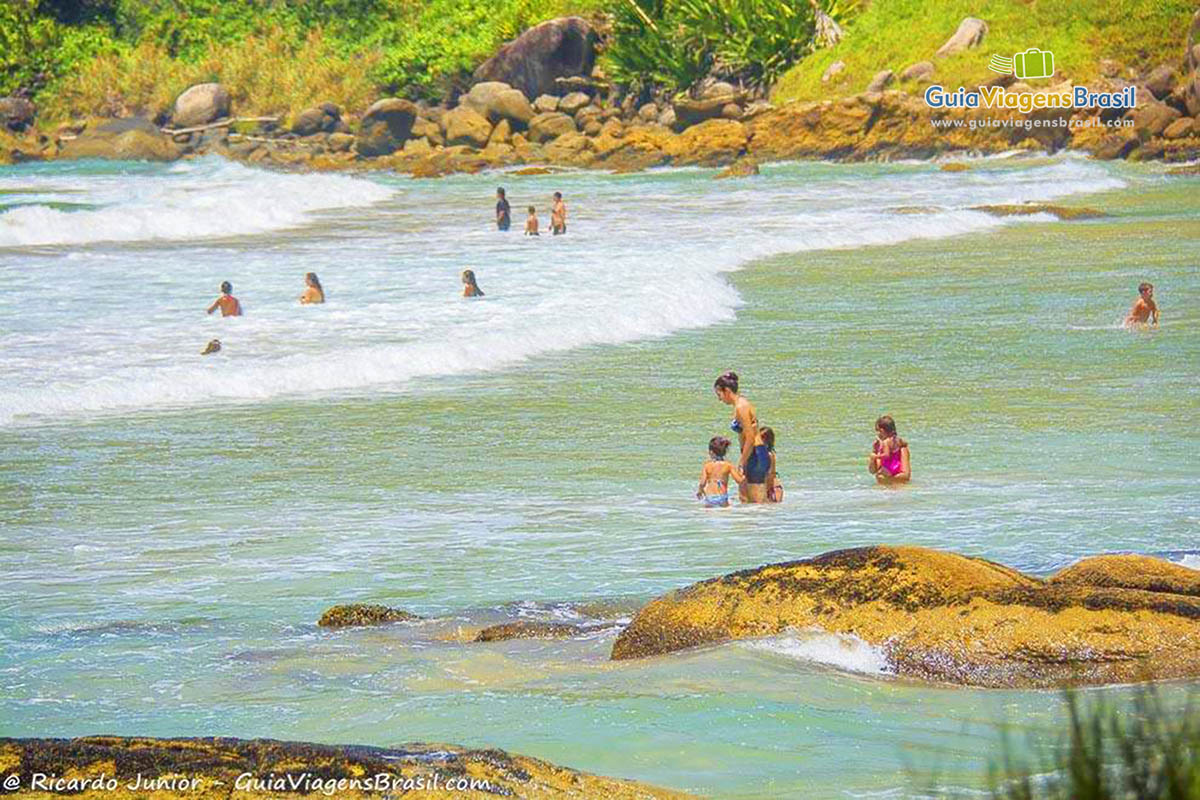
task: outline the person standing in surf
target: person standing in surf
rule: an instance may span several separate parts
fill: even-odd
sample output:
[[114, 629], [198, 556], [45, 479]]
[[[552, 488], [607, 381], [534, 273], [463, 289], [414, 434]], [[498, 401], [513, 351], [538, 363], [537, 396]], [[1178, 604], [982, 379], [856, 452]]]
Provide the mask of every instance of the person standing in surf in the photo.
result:
[[551, 230], [553, 235], [560, 235], [566, 233], [566, 226], [567, 210], [561, 192], [556, 191], [553, 195], [553, 202], [550, 222]]
[[875, 427], [877, 438], [873, 445], [868, 461], [868, 471], [875, 476], [878, 483], [887, 485], [910, 482], [911, 477], [911, 467], [908, 443], [897, 435], [895, 422], [891, 416], [885, 415], [878, 418]]
[[497, 188], [496, 197], [497, 197], [496, 210], [496, 222], [498, 230], [503, 231], [509, 231], [511, 223], [511, 209], [506, 197], [505, 189], [501, 188]]
[[299, 299], [300, 304], [322, 304], [326, 301], [322, 286], [315, 272], [308, 272], [305, 277], [305, 288]]
[[1124, 322], [1124, 327], [1130, 327], [1136, 325], [1146, 325], [1152, 318], [1152, 324], [1157, 327], [1159, 320], [1159, 310], [1153, 298], [1154, 286], [1146, 281], [1138, 286], [1139, 295]]
[[739, 394], [739, 380], [736, 373], [729, 370], [717, 378], [714, 384], [714, 392], [720, 401], [734, 407], [734, 418], [729, 427], [739, 435], [740, 455], [737, 468], [744, 473], [745, 481], [740, 483], [739, 498], [744, 503], [762, 503], [767, 501], [767, 491], [766, 482], [770, 468], [770, 458], [767, 445], [763, 442], [755, 409], [748, 399]]
[[231, 294], [232, 290], [232, 284], [228, 281], [223, 281], [220, 286], [221, 296], [216, 299], [208, 308], [206, 313], [211, 315], [215, 310], [220, 309], [222, 317], [241, 316], [243, 312], [239, 300]]
[[705, 507], [729, 507], [728, 484], [730, 478], [741, 484], [745, 476], [735, 466], [725, 461], [725, 455], [731, 443], [728, 438], [717, 436], [710, 440], [708, 448], [709, 457], [703, 465], [696, 496], [700, 500], [704, 502]]

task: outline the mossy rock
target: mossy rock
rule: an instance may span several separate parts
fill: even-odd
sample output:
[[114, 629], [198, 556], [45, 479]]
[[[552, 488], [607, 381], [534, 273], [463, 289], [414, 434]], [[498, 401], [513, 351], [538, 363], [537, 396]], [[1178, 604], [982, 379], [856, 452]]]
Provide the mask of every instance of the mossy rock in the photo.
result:
[[1062, 220], [1073, 220], [1097, 218], [1105, 216], [1103, 212], [1094, 209], [1070, 207], [1041, 203], [1029, 203], [1027, 204], [1016, 204], [984, 205], [971, 207], [971, 210], [980, 211], [997, 216], [1014, 216], [1031, 215], [1044, 213], [1053, 215]]
[[422, 618], [402, 610], [375, 604], [347, 604], [332, 607], [325, 611], [319, 620], [318, 625], [324, 627], [345, 627], [374, 625], [404, 621], [414, 621]]
[[[407, 745], [399, 749], [224, 738], [167, 739], [99, 736], [74, 739], [0, 739], [0, 765], [5, 773], [23, 776], [19, 789], [5, 792], [8, 797], [49, 797], [66, 795], [87, 800], [130, 800], [149, 797], [186, 797], [198, 800], [262, 800], [299, 797], [376, 798], [405, 796], [444, 799], [509, 797], [518, 798], [558, 798], [601, 797], [616, 800], [687, 798], [683, 794], [629, 781], [600, 777], [495, 749], [473, 750], [444, 745]], [[35, 772], [77, 782], [75, 790], [45, 791], [29, 785]], [[79, 783], [88, 779], [111, 780], [112, 789]], [[288, 779], [303, 782], [298, 790], [289, 789]], [[146, 782], [159, 780], [171, 783], [145, 788]]]
[[516, 639], [563, 639], [578, 635], [584, 631], [580, 626], [562, 623], [520, 621], [511, 623], [504, 623], [488, 627], [479, 632], [474, 639], [475, 642], [487, 642], [504, 641]]
[[1113, 554], [1088, 558], [1060, 571], [1049, 579], [1051, 584], [1113, 588], [1135, 589], [1158, 593], [1187, 595], [1200, 597], [1200, 571], [1160, 559], [1134, 554]]
[[[614, 643], [612, 657], [619, 660], [674, 652], [686, 648], [818, 627], [831, 633], [854, 635], [880, 650], [889, 667], [898, 675], [979, 687], [1055, 687], [1064, 684], [1122, 683], [1153, 678], [1200, 678], [1200, 596], [1178, 592], [1193, 586], [1174, 566], [1151, 558], [1142, 568], [1170, 579], [1149, 584], [1173, 591], [1150, 591], [1133, 587], [1134, 579], [1113, 577], [1118, 571], [1077, 565], [1074, 582], [1068, 574], [1046, 582], [993, 562], [917, 547], [880, 546], [838, 551], [791, 563], [774, 564], [695, 584], [659, 598], [642, 608]], [[1097, 585], [1097, 574], [1109, 575], [1113, 585]], [[1120, 575], [1135, 571], [1126, 565]]]

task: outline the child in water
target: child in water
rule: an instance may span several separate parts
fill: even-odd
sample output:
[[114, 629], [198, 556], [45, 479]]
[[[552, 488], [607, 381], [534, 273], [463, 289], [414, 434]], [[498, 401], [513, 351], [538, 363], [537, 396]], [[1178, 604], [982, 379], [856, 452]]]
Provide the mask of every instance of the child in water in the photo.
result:
[[897, 435], [895, 423], [891, 416], [885, 415], [878, 418], [875, 427], [877, 439], [873, 444], [872, 452], [869, 456], [868, 469], [880, 484], [906, 483], [911, 479], [911, 469], [908, 443]]
[[220, 286], [221, 296], [210, 305], [207, 310], [207, 314], [212, 314], [215, 310], [220, 309], [222, 317], [237, 316], [242, 316], [242, 310], [239, 300], [231, 295], [232, 289], [232, 284], [228, 281], [223, 281]]
[[468, 269], [462, 272], [462, 282], [464, 285], [463, 297], [483, 297], [484, 294], [477, 284], [475, 275], [472, 270]]
[[539, 236], [539, 223], [535, 211], [535, 207], [531, 205], [528, 209], [529, 216], [528, 216], [525, 228], [525, 236]]
[[767, 487], [767, 501], [775, 504], [783, 501], [783, 488], [776, 470], [775, 435], [772, 428], [764, 427], [761, 431], [761, 437], [764, 443], [768, 448], [769, 464], [767, 476], [765, 483]]
[[323, 304], [325, 300], [323, 289], [318, 277], [315, 272], [308, 272], [305, 277], [305, 288], [299, 299], [300, 304]]
[[730, 439], [718, 436], [711, 439], [708, 446], [709, 458], [703, 465], [696, 497], [704, 502], [705, 507], [729, 507], [728, 482], [731, 476], [739, 485], [745, 481], [745, 476], [735, 465], [723, 460], [730, 445]]
[[1148, 282], [1143, 282], [1138, 287], [1139, 295], [1124, 322], [1125, 327], [1130, 327], [1134, 325], [1144, 325], [1152, 319], [1152, 324], [1157, 327], [1159, 320], [1159, 311], [1153, 297], [1153, 285]]

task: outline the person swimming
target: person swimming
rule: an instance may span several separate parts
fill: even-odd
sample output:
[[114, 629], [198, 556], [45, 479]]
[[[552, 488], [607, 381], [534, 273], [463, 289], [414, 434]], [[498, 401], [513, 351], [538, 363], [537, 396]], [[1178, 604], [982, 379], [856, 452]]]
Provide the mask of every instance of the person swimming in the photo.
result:
[[776, 470], [775, 436], [772, 428], [764, 426], [761, 432], [762, 440], [768, 449], [769, 461], [768, 473], [765, 483], [767, 490], [767, 501], [773, 503], [783, 502], [783, 487]]
[[728, 482], [731, 476], [739, 485], [744, 482], [745, 475], [735, 466], [724, 460], [728, 448], [731, 443], [726, 437], [715, 436], [710, 441], [708, 447], [708, 459], [703, 465], [696, 497], [704, 502], [705, 507], [729, 507]]
[[911, 467], [908, 443], [897, 435], [895, 422], [891, 416], [885, 415], [878, 418], [875, 425], [877, 439], [874, 443], [868, 461], [868, 469], [880, 484], [907, 483], [911, 478]]
[[716, 395], [723, 403], [734, 406], [734, 418], [730, 425], [731, 430], [739, 434], [740, 454], [738, 468], [745, 474], [746, 480], [740, 484], [739, 496], [742, 502], [753, 503], [766, 502], [767, 492], [765, 483], [770, 465], [769, 450], [762, 440], [755, 409], [748, 399], [738, 393], [738, 376], [733, 371], [727, 371], [717, 378], [713, 387]]
[[306, 286], [299, 299], [300, 304], [324, 304], [325, 298], [323, 288], [315, 272], [308, 272], [305, 276], [305, 282]]
[[1153, 298], [1154, 286], [1148, 282], [1143, 282], [1138, 286], [1139, 295], [1123, 323], [1126, 328], [1135, 325], [1146, 325], [1152, 318], [1152, 325], [1157, 326], [1159, 322], [1159, 310]]
[[535, 206], [530, 205], [528, 208], [528, 216], [524, 232], [526, 236], [539, 236], [539, 223], [536, 214]]
[[473, 270], [467, 269], [462, 272], [462, 282], [464, 285], [463, 297], [482, 297], [485, 295], [478, 286]]
[[201, 355], [207, 355], [219, 352], [221, 349], [221, 344], [219, 339], [214, 338], [208, 342], [205, 348], [201, 353]]
[[220, 286], [221, 296], [216, 299], [208, 308], [206, 313], [211, 314], [219, 308], [221, 312], [222, 317], [237, 316], [241, 316], [243, 312], [240, 301], [231, 294], [232, 290], [232, 284], [228, 281], [223, 281]]

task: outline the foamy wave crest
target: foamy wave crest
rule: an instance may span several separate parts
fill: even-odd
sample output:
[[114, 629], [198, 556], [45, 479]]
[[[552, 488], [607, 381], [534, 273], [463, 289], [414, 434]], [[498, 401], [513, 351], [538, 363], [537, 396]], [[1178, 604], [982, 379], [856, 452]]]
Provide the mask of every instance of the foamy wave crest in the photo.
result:
[[1185, 554], [1174, 561], [1181, 565], [1194, 570], [1200, 570], [1200, 554], [1192, 553]]
[[[163, 174], [130, 178], [113, 174], [97, 177], [73, 185], [68, 200], [103, 206], [95, 210], [63, 211], [44, 205], [25, 205], [0, 215], [0, 247], [78, 245], [104, 242], [173, 241], [234, 237], [293, 228], [307, 224], [313, 212], [326, 209], [360, 207], [387, 199], [394, 192], [378, 183], [340, 175], [318, 174], [283, 174], [255, 170], [233, 162], [207, 159], [176, 165]], [[45, 183], [47, 201], [56, 198], [55, 187], [64, 183], [61, 179], [32, 180], [32, 188]]]
[[870, 675], [884, 675], [894, 673], [882, 651], [853, 635], [831, 633], [814, 628], [794, 632], [776, 637], [748, 642], [745, 646], [753, 650], [774, 654], [801, 661], [823, 664], [847, 671]]

